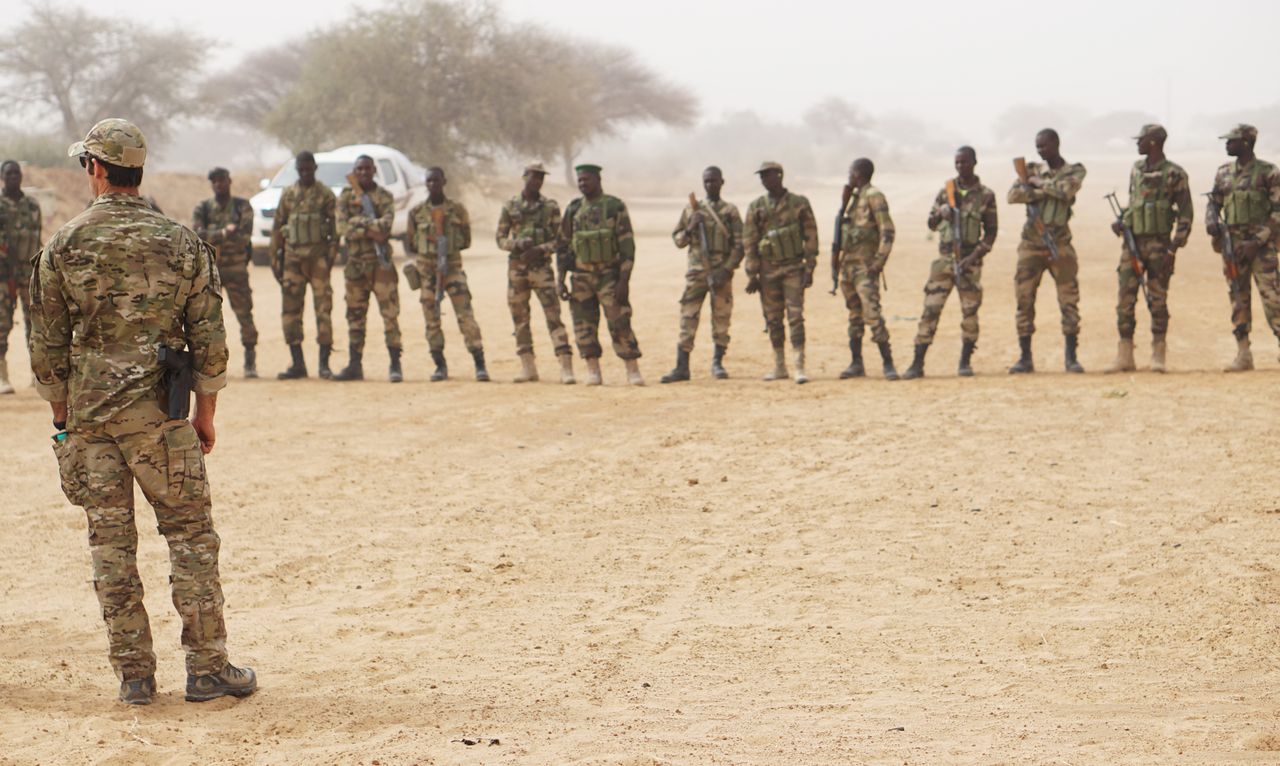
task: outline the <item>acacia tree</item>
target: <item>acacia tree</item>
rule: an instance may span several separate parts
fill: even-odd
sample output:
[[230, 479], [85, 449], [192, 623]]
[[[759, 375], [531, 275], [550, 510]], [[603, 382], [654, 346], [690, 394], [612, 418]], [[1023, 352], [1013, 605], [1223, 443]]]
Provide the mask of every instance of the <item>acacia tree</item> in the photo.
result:
[[211, 75], [201, 83], [197, 99], [217, 117], [253, 130], [262, 130], [267, 118], [276, 108], [297, 86], [301, 75], [307, 49], [302, 41], [295, 41], [251, 53], [232, 69]]

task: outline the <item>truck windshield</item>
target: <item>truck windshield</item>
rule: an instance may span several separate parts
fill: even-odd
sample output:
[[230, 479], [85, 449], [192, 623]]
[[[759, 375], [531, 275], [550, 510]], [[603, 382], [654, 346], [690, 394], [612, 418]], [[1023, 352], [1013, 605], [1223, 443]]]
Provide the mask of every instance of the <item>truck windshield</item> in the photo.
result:
[[[345, 178], [352, 168], [352, 162], [319, 162], [317, 168], [316, 178], [319, 182], [330, 187], [341, 188], [347, 186]], [[298, 177], [294, 165], [290, 162], [278, 172], [271, 182], [270, 187], [286, 187], [295, 183]], [[375, 181], [381, 185], [383, 175], [380, 168], [375, 174]]]

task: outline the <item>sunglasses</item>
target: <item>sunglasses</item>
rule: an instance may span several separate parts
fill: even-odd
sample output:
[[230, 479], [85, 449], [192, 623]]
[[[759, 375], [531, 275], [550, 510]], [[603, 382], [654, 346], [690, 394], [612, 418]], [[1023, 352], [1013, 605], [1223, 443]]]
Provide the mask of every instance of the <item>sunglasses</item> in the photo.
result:
[[95, 159], [90, 155], [86, 153], [78, 156], [80, 164], [82, 168], [88, 168], [88, 163], [93, 161]]

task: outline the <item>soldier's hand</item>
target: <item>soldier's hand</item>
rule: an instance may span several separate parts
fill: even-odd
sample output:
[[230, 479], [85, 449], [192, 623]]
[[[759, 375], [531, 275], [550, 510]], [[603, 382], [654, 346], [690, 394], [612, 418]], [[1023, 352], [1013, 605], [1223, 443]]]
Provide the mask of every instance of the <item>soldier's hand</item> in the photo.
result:
[[691, 213], [688, 220], [687, 231], [691, 234], [695, 234], [699, 226], [703, 220], [702, 212], [696, 211]]
[[1246, 258], [1252, 258], [1258, 255], [1262, 249], [1262, 244], [1254, 240], [1246, 240], [1236, 245], [1237, 254], [1241, 257]]
[[531, 237], [523, 237], [516, 240], [513, 248], [516, 253], [523, 254], [533, 246], [533, 241]]
[[990, 251], [990, 246], [985, 242], [979, 242], [969, 255], [967, 260], [980, 262]]
[[560, 300], [565, 301], [570, 301], [570, 292], [564, 280], [560, 279], [557, 283], [557, 290]]
[[1123, 235], [1123, 226], [1122, 222], [1117, 220], [1112, 222], [1110, 227], [1114, 234], [1118, 236]]
[[745, 290], [747, 294], [754, 294], [760, 291], [760, 282], [758, 276], [751, 276], [748, 281]]
[[718, 287], [729, 282], [732, 276], [732, 272], [726, 267], [721, 266], [712, 270], [711, 275], [711, 281], [713, 286]]
[[813, 283], [813, 271], [810, 269], [806, 269], [804, 273], [803, 284], [803, 288], [807, 289], [811, 287]]
[[199, 438], [202, 453], [208, 454], [213, 450], [216, 439], [216, 432], [214, 426], [212, 417], [203, 415], [197, 413], [192, 420], [192, 424]]
[[1206, 224], [1206, 231], [1211, 237], [1216, 239], [1221, 236], [1222, 230], [1221, 224], [1217, 221], [1213, 221]]
[[615, 290], [615, 298], [619, 303], [626, 304], [629, 300], [629, 275], [619, 277]]
[[1187, 242], [1186, 237], [1176, 236], [1172, 238], [1170, 245], [1170, 252], [1171, 254], [1186, 246]]

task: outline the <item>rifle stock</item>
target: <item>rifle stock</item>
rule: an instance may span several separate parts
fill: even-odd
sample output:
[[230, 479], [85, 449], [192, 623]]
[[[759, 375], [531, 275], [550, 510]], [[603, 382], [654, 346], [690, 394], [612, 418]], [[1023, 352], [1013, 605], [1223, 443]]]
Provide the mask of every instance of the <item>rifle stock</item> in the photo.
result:
[[[1056, 242], [1042, 220], [1039, 206], [1030, 202], [1026, 204], [1028, 217], [1034, 227], [1049, 250], [1051, 262], [1058, 260], [1058, 252]], [[1030, 186], [1030, 179], [1025, 157], [1018, 157], [1013, 159], [1013, 164], [1020, 183], [1026, 186]]]
[[444, 297], [444, 285], [448, 267], [448, 260], [449, 246], [448, 237], [445, 231], [445, 211], [442, 205], [433, 208], [431, 212], [434, 230], [436, 234], [436, 260], [435, 295], [438, 308]]
[[1141, 260], [1138, 255], [1138, 249], [1135, 236], [1131, 227], [1123, 221], [1126, 209], [1121, 206], [1115, 191], [1105, 196], [1116, 218], [1116, 222], [1120, 224], [1125, 245], [1129, 255], [1131, 266], [1138, 277], [1144, 297], [1149, 309], [1151, 308], [1151, 298], [1149, 292], [1147, 275]]

